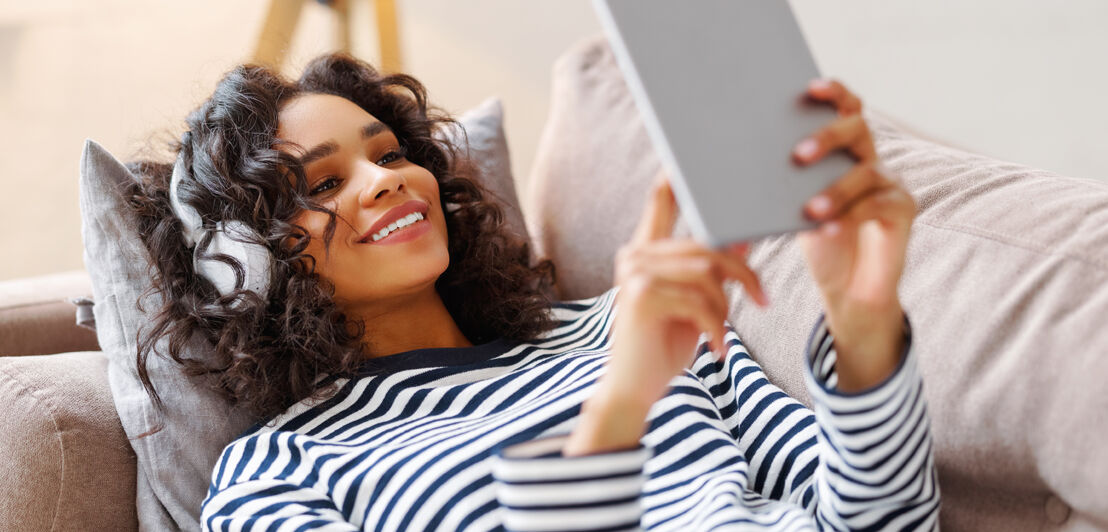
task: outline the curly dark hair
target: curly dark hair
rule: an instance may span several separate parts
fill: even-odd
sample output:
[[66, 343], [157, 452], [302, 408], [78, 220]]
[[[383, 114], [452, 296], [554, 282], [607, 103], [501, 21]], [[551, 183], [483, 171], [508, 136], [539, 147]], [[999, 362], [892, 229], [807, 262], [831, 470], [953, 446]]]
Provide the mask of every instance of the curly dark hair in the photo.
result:
[[[531, 341], [556, 326], [550, 313], [556, 270], [548, 258], [531, 265], [528, 243], [506, 228], [502, 208], [478, 179], [478, 165], [463, 155], [464, 151], [433, 134], [438, 127], [458, 124], [448, 114], [428, 104], [425, 87], [413, 77], [401, 73], [384, 75], [365, 62], [340, 52], [315, 58], [294, 83], [262, 65], [244, 64], [223, 76], [212, 96], [187, 117], [187, 132], [169, 147], [183, 157], [190, 174], [179, 187], [179, 197], [198, 211], [209, 229], [218, 221], [239, 220], [257, 231], [256, 241], [270, 251], [273, 260], [267, 297], [243, 289], [221, 296], [213, 284], [197, 274], [182, 235], [182, 225], [171, 209], [169, 191], [173, 163], [139, 160], [126, 165], [139, 178], [127, 193], [144, 243], [153, 259], [151, 294], [161, 296], [161, 305], [140, 337], [137, 357], [139, 378], [159, 409], [165, 408], [148, 375], [147, 362], [159, 340], [166, 339], [167, 354], [190, 376], [208, 375], [211, 388], [260, 419], [275, 416], [305, 398], [323, 396], [325, 375], [352, 376], [366, 356], [365, 324], [346, 316], [333, 300], [334, 287], [315, 273], [315, 259], [304, 252], [311, 237], [305, 228], [290, 221], [305, 208], [330, 215], [323, 242], [329, 247], [338, 215], [309, 198], [307, 179], [297, 157], [277, 149], [278, 110], [297, 95], [309, 93], [336, 95], [350, 100], [391, 128], [411, 161], [429, 170], [438, 182], [448, 230], [449, 267], [434, 284], [447, 309], [469, 341], [478, 344], [501, 338]], [[213, 354], [200, 359], [181, 357], [184, 346], [198, 333], [213, 345]], [[243, 264], [231, 264], [242, 276]]]

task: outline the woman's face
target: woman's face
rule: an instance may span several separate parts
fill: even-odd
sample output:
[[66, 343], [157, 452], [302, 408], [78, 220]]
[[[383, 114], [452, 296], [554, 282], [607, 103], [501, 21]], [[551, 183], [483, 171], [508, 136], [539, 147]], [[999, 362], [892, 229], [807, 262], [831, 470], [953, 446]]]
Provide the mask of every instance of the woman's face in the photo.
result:
[[[449, 265], [447, 229], [440, 200], [438, 183], [430, 171], [407, 160], [404, 156], [397, 138], [387, 126], [349, 100], [334, 95], [304, 94], [288, 102], [279, 113], [278, 138], [296, 143], [307, 152], [294, 152], [303, 161], [311, 198], [335, 212], [338, 218], [329, 250], [325, 249], [323, 237], [328, 218], [325, 213], [304, 210], [293, 222], [308, 229], [311, 240], [306, 252], [316, 259], [316, 272], [335, 285], [335, 301], [342, 307], [350, 306], [376, 308], [383, 313], [393, 305], [420, 293], [434, 289], [434, 283]], [[379, 225], [417, 211], [423, 219], [388, 233], [385, 238], [374, 241], [380, 234]], [[405, 223], [416, 217], [403, 218]]]

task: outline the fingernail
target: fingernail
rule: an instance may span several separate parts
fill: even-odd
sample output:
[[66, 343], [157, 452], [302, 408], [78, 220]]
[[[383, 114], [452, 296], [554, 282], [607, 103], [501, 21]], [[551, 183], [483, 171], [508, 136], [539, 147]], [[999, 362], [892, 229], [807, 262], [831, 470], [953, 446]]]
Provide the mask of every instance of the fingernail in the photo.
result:
[[818, 142], [813, 139], [809, 138], [797, 144], [794, 151], [797, 156], [804, 160], [808, 160], [815, 156], [819, 148]]
[[820, 195], [811, 199], [807, 204], [808, 208], [814, 215], [821, 216], [825, 214], [830, 210], [831, 202], [828, 196]]
[[820, 78], [820, 79], [811, 80], [809, 83], [809, 89], [816, 90], [825, 90], [830, 88], [830, 84], [829, 80], [824, 79]]
[[823, 230], [826, 235], [831, 236], [838, 234], [841, 228], [839, 223], [832, 221], [833, 222], [828, 222], [823, 225]]

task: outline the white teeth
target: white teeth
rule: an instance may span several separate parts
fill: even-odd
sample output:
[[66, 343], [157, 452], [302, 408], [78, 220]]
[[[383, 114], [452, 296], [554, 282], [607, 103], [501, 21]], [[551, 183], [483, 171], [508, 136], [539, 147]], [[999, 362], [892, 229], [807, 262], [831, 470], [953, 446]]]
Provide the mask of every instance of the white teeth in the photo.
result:
[[399, 219], [381, 230], [380, 232], [372, 236], [372, 240], [375, 242], [385, 237], [392, 232], [398, 229], [424, 219], [423, 215], [419, 212], [415, 212]]

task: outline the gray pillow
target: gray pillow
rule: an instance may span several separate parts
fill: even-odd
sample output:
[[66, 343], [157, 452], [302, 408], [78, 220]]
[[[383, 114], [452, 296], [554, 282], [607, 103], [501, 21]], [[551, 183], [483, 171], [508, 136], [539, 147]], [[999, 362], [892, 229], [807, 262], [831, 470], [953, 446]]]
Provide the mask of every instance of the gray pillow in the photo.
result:
[[[122, 190], [135, 177], [103, 147], [87, 139], [81, 162], [80, 199], [85, 264], [93, 286], [95, 320], [99, 344], [110, 360], [108, 375], [115, 406], [138, 461], [137, 510], [141, 528], [150, 530], [199, 529], [199, 511], [209, 483], [212, 468], [224, 446], [255, 421], [206, 388], [201, 381], [184, 376], [177, 364], [163, 357], [151, 357], [148, 364], [149, 377], [168, 407], [164, 414], [157, 411], [139, 381], [135, 361], [137, 332], [147, 318], [137, 304], [142, 293], [149, 287], [150, 259], [127, 212]], [[482, 183], [504, 203], [506, 223], [523, 238], [527, 238], [510, 168], [499, 99], [490, 98], [458, 118], [469, 139], [469, 153], [484, 170]], [[186, 346], [183, 356], [203, 359], [211, 352], [199, 337]], [[154, 296], [141, 301], [143, 310], [159, 309], [161, 301]], [[442, 131], [447, 138], [459, 139], [458, 130]], [[162, 430], [151, 433], [152, 428], [164, 425]], [[164, 353], [164, 342], [156, 347]]]
[[468, 156], [477, 162], [485, 178], [482, 182], [504, 208], [505, 221], [509, 229], [525, 241], [530, 242], [511, 172], [509, 152], [503, 127], [503, 112], [501, 102], [498, 97], [491, 97], [458, 117], [465, 131], [464, 137], [457, 129], [443, 130], [443, 137], [460, 146], [465, 145], [460, 142], [465, 137], [468, 141]]

